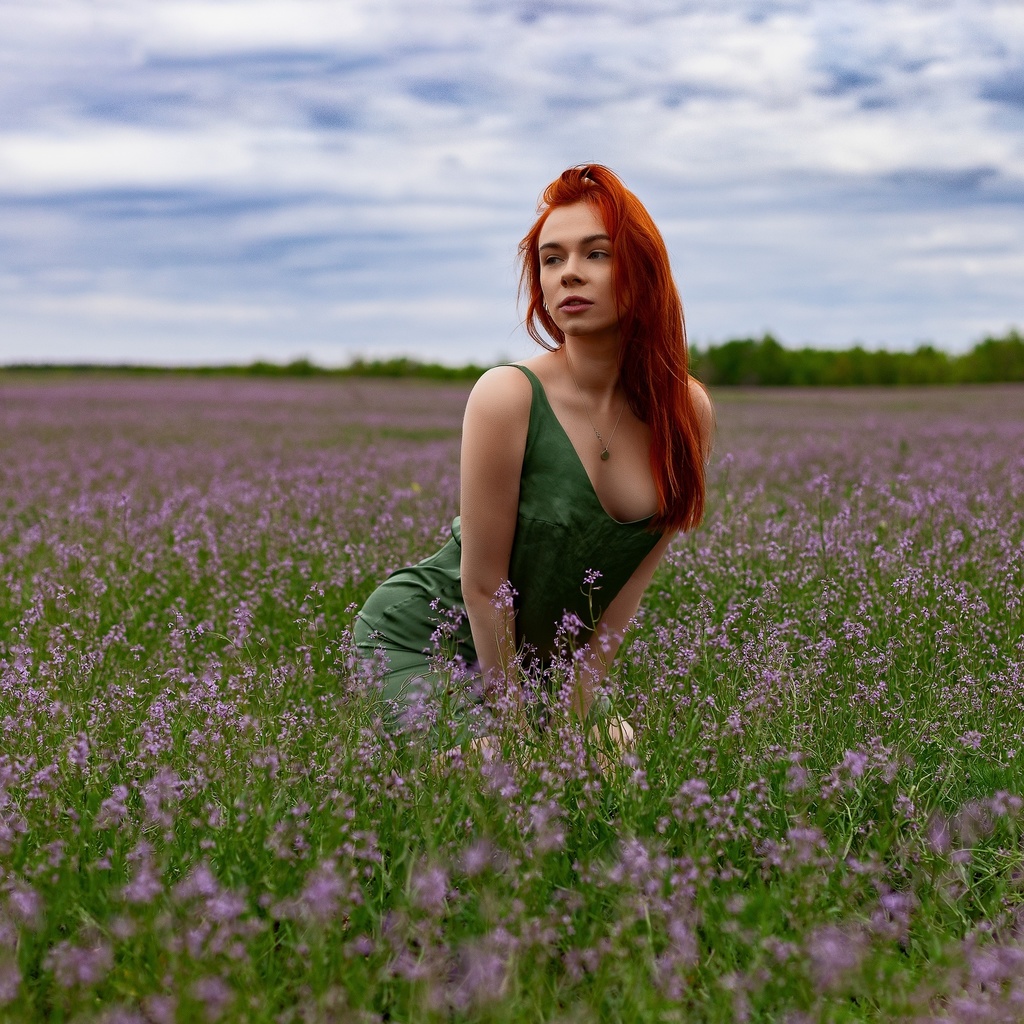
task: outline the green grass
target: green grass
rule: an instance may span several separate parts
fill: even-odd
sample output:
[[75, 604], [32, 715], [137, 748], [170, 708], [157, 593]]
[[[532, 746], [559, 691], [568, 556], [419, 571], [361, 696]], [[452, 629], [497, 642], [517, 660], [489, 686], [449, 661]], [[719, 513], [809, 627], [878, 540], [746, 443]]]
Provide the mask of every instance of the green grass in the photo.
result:
[[704, 528], [677, 542], [657, 577], [609, 684], [609, 698], [637, 726], [637, 749], [621, 757], [559, 714], [542, 735], [504, 726], [497, 756], [437, 759], [414, 739], [389, 736], [348, 632], [353, 611], [389, 569], [431, 552], [457, 505], [457, 432], [465, 388], [330, 382], [84, 382], [0, 391], [0, 721], [0, 1019], [14, 1021], [858, 1021], [1018, 1019], [1024, 862], [1021, 843], [1024, 538], [1024, 406], [1018, 389], [949, 393], [717, 395], [720, 435]]

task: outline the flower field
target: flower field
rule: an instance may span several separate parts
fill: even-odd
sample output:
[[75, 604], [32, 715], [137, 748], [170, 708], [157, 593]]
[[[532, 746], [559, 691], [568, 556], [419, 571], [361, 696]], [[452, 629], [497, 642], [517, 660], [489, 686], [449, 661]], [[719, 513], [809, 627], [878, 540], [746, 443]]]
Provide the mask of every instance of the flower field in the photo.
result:
[[[354, 610], [387, 572], [435, 550], [458, 507], [458, 434], [466, 386], [399, 381], [0, 376], [0, 1020], [167, 1024], [174, 1022], [564, 1021], [1007, 1022], [1024, 1020], [1024, 389], [1013, 385], [957, 389], [721, 392], [706, 525], [674, 544], [608, 682], [608, 700], [636, 726], [636, 748], [622, 756], [569, 721], [556, 694], [544, 729], [524, 731], [498, 713], [495, 753], [434, 756], [414, 732], [396, 740], [381, 729], [372, 671], [355, 658], [348, 629]], [[572, 677], [572, 631], [557, 678]]]

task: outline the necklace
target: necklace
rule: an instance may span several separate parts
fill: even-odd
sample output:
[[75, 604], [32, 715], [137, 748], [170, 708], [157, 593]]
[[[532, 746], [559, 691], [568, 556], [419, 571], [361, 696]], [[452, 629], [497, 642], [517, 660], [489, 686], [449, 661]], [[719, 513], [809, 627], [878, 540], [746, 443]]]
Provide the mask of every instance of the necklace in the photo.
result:
[[610, 457], [610, 444], [613, 439], [623, 413], [626, 403], [624, 398], [611, 433], [606, 443], [595, 425], [574, 373], [568, 349], [564, 348], [570, 374], [593, 431], [602, 448], [601, 459], [606, 462]]

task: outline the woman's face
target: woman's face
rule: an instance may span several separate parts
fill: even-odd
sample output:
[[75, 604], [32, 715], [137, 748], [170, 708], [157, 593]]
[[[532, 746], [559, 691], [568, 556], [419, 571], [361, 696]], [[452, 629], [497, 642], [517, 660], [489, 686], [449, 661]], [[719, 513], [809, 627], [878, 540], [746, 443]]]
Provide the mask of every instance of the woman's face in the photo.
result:
[[567, 335], [612, 336], [618, 340], [619, 311], [612, 279], [613, 253], [609, 236], [599, 212], [591, 204], [580, 202], [552, 210], [542, 228], [538, 245], [541, 290], [549, 313], [559, 328]]

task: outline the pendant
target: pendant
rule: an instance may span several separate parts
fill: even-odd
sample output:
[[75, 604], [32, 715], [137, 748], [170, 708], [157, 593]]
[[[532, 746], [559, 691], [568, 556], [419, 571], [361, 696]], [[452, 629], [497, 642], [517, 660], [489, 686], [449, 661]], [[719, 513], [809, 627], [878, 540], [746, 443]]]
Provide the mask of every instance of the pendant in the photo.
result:
[[603, 461], [607, 461], [610, 457], [610, 452], [606, 447], [602, 452], [600, 457]]

